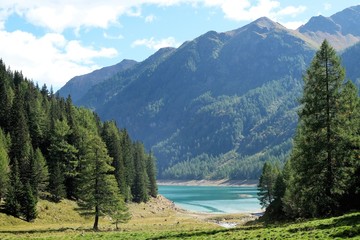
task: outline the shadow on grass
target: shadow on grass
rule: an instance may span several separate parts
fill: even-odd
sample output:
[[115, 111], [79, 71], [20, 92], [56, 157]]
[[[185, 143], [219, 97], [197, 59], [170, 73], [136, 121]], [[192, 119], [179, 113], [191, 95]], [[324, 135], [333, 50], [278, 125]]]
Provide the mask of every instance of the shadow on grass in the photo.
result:
[[187, 238], [198, 237], [202, 236], [205, 237], [205, 236], [209, 237], [216, 234], [221, 233], [228, 233], [241, 231], [250, 230], [254, 230], [259, 229], [264, 227], [260, 226], [248, 226], [250, 227], [246, 227], [227, 229], [220, 229], [204, 231], [185, 232], [181, 232], [176, 234], [168, 234], [161, 236], [157, 236], [152, 238], [148, 238], [148, 240], [166, 239], [171, 238], [178, 238], [182, 239]]
[[[293, 233], [301, 231], [308, 231], [319, 230], [332, 229], [337, 227], [348, 226], [352, 228], [353, 229], [352, 233], [356, 233], [356, 231], [359, 236], [360, 232], [360, 227], [355, 225], [360, 225], [360, 213], [355, 214], [343, 216], [341, 217], [335, 218], [331, 221], [328, 222], [330, 223], [323, 223], [316, 225], [311, 225], [287, 230], [291, 233]], [[345, 229], [348, 230], [350, 229]], [[341, 233], [336, 233], [339, 234]], [[337, 236], [340, 237], [342, 236]]]
[[9, 234], [28, 234], [45, 233], [58, 232], [62, 232], [70, 230], [72, 231], [81, 232], [97, 232], [90, 228], [77, 228], [65, 227], [61, 227], [63, 228], [53, 229], [45, 229], [27, 230], [0, 230], [0, 233]]

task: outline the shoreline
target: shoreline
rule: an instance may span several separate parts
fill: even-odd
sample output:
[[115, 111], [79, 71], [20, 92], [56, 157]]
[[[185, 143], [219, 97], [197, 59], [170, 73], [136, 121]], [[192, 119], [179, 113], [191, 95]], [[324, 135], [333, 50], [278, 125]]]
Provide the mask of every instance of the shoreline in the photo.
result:
[[258, 183], [258, 180], [230, 180], [226, 179], [218, 180], [169, 180], [159, 179], [161, 180], [157, 180], [157, 185], [162, 186], [166, 185], [179, 186], [235, 186], [252, 187], [256, 187]]

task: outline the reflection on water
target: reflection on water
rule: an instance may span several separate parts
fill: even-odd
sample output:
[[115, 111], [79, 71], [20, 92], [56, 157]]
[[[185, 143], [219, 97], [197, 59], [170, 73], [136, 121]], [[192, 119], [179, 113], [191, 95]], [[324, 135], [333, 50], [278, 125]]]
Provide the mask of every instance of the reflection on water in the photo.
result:
[[214, 213], [220, 213], [257, 212], [261, 211], [261, 207], [257, 197], [257, 187], [240, 187], [218, 186], [159, 186], [159, 193], [172, 201], [177, 205], [182, 208], [192, 211]]

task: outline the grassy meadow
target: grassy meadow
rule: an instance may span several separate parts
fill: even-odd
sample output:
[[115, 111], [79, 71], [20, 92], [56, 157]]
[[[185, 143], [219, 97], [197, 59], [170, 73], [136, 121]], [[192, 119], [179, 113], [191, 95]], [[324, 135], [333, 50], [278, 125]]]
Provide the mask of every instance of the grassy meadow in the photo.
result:
[[[248, 214], [235, 214], [221, 215], [192, 213], [179, 209], [166, 199], [160, 196], [145, 204], [130, 204], [129, 208], [133, 218], [127, 224], [120, 224], [120, 229], [116, 229], [109, 218], [101, 218], [100, 223], [101, 231], [97, 232], [92, 231], [93, 217], [83, 216], [79, 211], [76, 203], [65, 199], [59, 203], [55, 203], [43, 200], [38, 203], [38, 218], [31, 223], [0, 213], [0, 239], [360, 239], [360, 212], [327, 219], [319, 219], [301, 222], [268, 225], [254, 221], [255, 217]], [[218, 225], [219, 222], [224, 223], [236, 223], [238, 227], [226, 229]]]

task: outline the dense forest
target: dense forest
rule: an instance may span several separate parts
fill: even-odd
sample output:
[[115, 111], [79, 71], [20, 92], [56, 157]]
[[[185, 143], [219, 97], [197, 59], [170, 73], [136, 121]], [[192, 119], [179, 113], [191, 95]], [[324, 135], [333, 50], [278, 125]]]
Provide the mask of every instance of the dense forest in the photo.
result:
[[41, 88], [25, 77], [19, 71], [11, 71], [0, 59], [0, 201], [3, 211], [11, 215], [31, 221], [37, 217], [36, 205], [39, 198], [44, 198], [57, 202], [64, 198], [77, 200], [84, 210], [92, 213], [95, 217], [94, 229], [98, 228], [99, 216], [103, 214], [110, 215], [115, 222], [126, 221], [129, 217], [125, 203], [130, 201], [139, 202], [146, 202], [151, 196], [155, 197], [157, 193], [155, 159], [152, 153], [146, 153], [142, 143], [133, 141], [125, 129], [119, 129], [114, 121], [102, 122], [96, 114], [87, 109], [75, 107], [70, 97], [65, 99], [60, 97], [45, 85]]
[[298, 111], [299, 121], [294, 139], [294, 143], [289, 157], [283, 169], [277, 164], [265, 162], [259, 182], [259, 199], [262, 206], [266, 208], [264, 219], [286, 219], [320, 217], [336, 215], [352, 210], [360, 210], [360, 104], [359, 91], [352, 81], [345, 79], [345, 69], [341, 66], [341, 62], [335, 51], [325, 40], [313, 60], [304, 77], [303, 95], [300, 99], [301, 106]]

